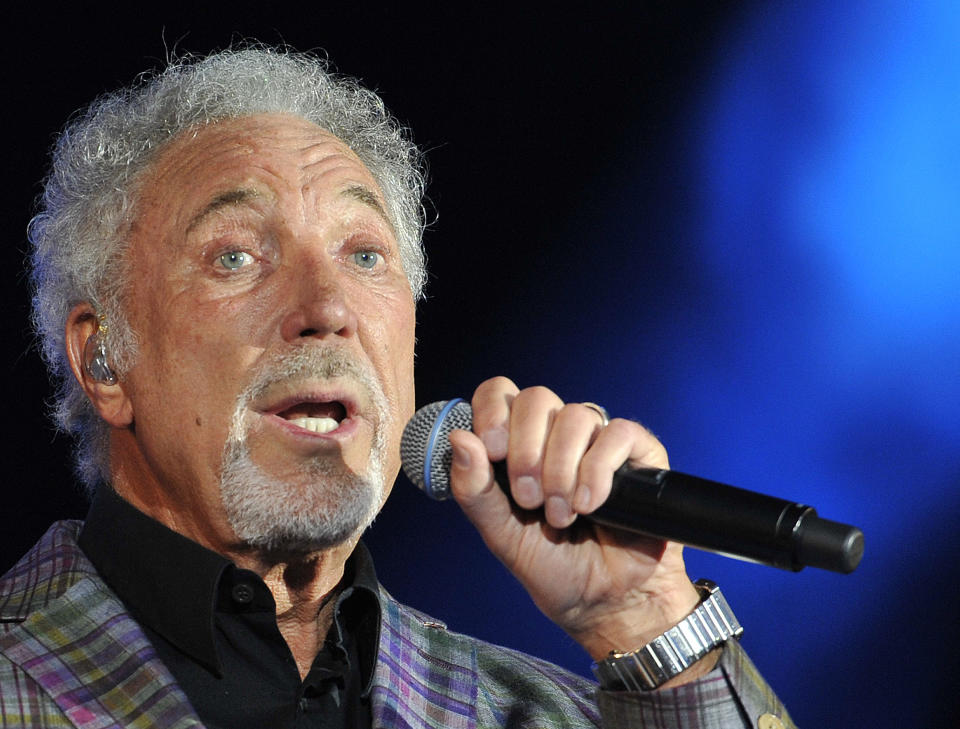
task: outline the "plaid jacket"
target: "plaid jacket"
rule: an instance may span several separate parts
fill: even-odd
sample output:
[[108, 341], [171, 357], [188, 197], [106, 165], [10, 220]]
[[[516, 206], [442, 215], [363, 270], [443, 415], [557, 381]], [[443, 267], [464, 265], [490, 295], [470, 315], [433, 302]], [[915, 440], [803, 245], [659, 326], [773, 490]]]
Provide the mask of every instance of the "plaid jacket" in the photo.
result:
[[[641, 695], [600, 692], [599, 703], [595, 685], [546, 662], [455, 633], [384, 595], [380, 649], [371, 698], [374, 727], [474, 729], [488, 727], [596, 727], [602, 719], [605, 726], [716, 728], [754, 726], [761, 715], [775, 714], [792, 727], [785, 712], [738, 646], [726, 649], [720, 670], [707, 679], [677, 689]], [[0, 582], [0, 715], [3, 727], [73, 727], [80, 729], [132, 727], [167, 729], [203, 726], [186, 698], [142, 632], [76, 545], [80, 522], [56, 522], [41, 540]]]

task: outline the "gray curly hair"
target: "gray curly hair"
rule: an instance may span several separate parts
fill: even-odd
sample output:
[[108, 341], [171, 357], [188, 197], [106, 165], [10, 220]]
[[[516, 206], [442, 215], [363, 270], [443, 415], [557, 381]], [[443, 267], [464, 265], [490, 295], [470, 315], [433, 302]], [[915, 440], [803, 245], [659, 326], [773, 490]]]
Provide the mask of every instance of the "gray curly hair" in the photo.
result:
[[261, 113], [291, 113], [314, 123], [343, 140], [369, 169], [384, 194], [387, 212], [396, 231], [403, 265], [415, 300], [421, 296], [426, 274], [422, 247], [424, 175], [422, 157], [405, 129], [387, 112], [381, 99], [352, 78], [331, 74], [327, 62], [312, 55], [259, 47], [222, 51], [201, 59], [183, 58], [172, 61], [163, 71], [142, 76], [130, 87], [100, 97], [68, 123], [55, 145], [38, 212], [27, 229], [32, 248], [33, 323], [56, 389], [53, 412], [57, 427], [75, 437], [77, 473], [89, 490], [108, 478], [109, 427], [97, 414], [71, 372], [65, 349], [65, 322], [72, 307], [86, 301], [110, 323], [104, 334], [114, 371], [121, 377], [136, 360], [137, 340], [124, 315], [126, 235], [132, 222], [139, 178], [164, 145], [191, 127]]

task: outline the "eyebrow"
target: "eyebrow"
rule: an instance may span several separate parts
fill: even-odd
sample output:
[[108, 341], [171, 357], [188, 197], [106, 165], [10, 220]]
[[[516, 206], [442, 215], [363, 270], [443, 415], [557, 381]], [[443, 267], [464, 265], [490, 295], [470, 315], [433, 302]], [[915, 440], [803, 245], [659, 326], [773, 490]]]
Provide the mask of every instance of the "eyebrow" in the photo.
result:
[[[191, 231], [209, 215], [225, 207], [234, 206], [241, 206], [262, 195], [256, 190], [251, 188], [236, 188], [217, 195], [200, 211], [192, 218], [187, 228], [187, 232]], [[393, 224], [384, 207], [377, 196], [367, 187], [363, 185], [357, 184], [344, 189], [340, 195], [359, 201], [373, 210], [393, 229]]]
[[357, 184], [344, 189], [340, 195], [352, 198], [370, 207], [393, 229], [393, 224], [378, 197], [367, 187], [363, 185]]
[[188, 233], [208, 216], [216, 211], [229, 206], [238, 206], [243, 205], [253, 199], [260, 197], [260, 193], [254, 189], [248, 188], [237, 188], [225, 192], [218, 195], [214, 198], [198, 213], [192, 218], [187, 228]]

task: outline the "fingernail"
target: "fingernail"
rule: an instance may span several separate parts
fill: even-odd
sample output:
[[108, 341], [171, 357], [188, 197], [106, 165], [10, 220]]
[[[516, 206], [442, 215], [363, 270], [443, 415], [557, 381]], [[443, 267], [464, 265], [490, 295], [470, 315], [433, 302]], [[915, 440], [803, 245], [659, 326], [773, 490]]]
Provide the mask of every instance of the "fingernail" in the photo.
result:
[[466, 449], [451, 443], [451, 448], [453, 456], [453, 462], [455, 466], [461, 469], [469, 469], [471, 461], [469, 453]]
[[570, 519], [572, 513], [566, 500], [559, 496], [552, 496], [547, 499], [545, 506], [545, 515], [548, 523], [555, 526], [566, 526]]
[[481, 439], [490, 455], [496, 460], [502, 459], [506, 455], [508, 442], [508, 435], [506, 429], [501, 427], [497, 427], [484, 432]]
[[582, 484], [576, 489], [573, 502], [575, 511], [582, 513], [589, 508], [591, 493], [589, 486]]
[[521, 476], [516, 481], [514, 485], [514, 497], [519, 505], [528, 508], [532, 508], [540, 504], [541, 496], [539, 482], [534, 478], [530, 476]]

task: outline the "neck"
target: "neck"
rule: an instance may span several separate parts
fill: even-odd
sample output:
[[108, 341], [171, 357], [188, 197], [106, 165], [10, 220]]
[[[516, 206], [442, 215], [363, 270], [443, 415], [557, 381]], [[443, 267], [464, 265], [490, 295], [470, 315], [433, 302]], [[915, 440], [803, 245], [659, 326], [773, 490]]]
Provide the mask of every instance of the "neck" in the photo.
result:
[[229, 550], [223, 553], [242, 568], [256, 572], [265, 582], [273, 594], [277, 607], [278, 618], [292, 618], [304, 621], [312, 620], [320, 606], [330, 598], [343, 577], [346, 562], [356, 546], [357, 537], [346, 543], [323, 550], [303, 553], [287, 554], [267, 553], [249, 550]]
[[273, 595], [277, 608], [277, 625], [295, 659], [302, 679], [306, 676], [332, 624], [334, 607], [344, 573], [345, 563], [357, 543], [353, 541], [324, 551], [286, 557], [281, 560], [251, 553], [227, 555], [240, 567], [254, 571], [261, 576]]

